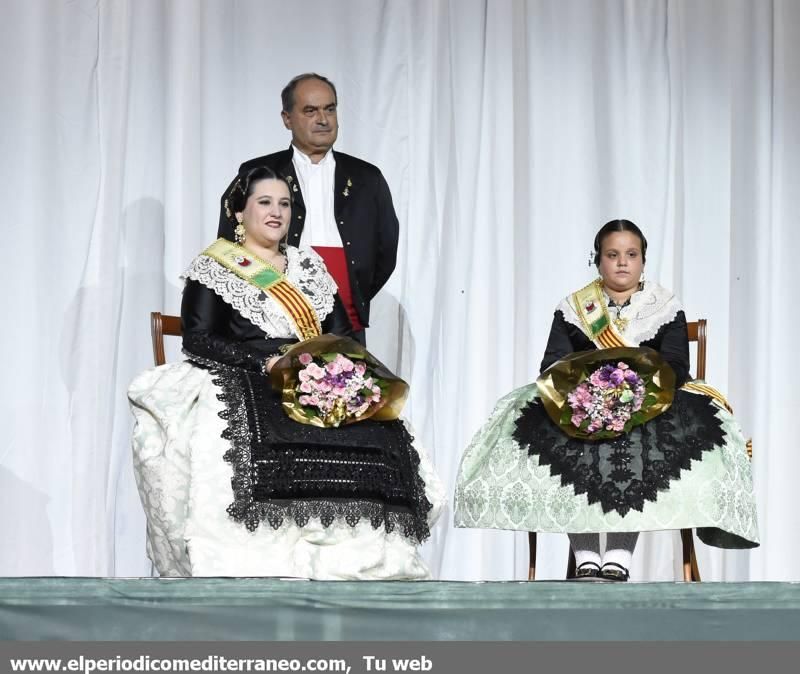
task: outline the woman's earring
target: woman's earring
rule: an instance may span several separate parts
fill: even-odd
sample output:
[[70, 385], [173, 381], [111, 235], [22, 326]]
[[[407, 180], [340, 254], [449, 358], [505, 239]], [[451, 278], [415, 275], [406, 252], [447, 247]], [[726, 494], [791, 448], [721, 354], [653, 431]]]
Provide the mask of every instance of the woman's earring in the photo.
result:
[[645, 283], [645, 276], [644, 269], [641, 274], [640, 279], [638, 286], [639, 290], [643, 290]]
[[236, 242], [237, 244], [242, 245], [245, 243], [246, 237], [246, 231], [242, 221], [238, 221], [238, 223], [234, 231]]
[[591, 267], [594, 261], [595, 252], [592, 249], [589, 253], [588, 262], [587, 266]]

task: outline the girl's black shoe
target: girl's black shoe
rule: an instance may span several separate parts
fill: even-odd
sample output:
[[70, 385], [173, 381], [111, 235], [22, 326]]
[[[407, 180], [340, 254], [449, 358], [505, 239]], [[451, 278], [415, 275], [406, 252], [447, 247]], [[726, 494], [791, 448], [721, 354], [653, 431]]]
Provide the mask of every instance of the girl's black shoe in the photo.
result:
[[588, 560], [577, 567], [574, 578], [577, 580], [595, 580], [599, 579], [600, 567], [597, 563]]
[[629, 574], [628, 569], [619, 564], [612, 562], [605, 562], [597, 574], [599, 577], [605, 580], [621, 582], [626, 582], [629, 578]]

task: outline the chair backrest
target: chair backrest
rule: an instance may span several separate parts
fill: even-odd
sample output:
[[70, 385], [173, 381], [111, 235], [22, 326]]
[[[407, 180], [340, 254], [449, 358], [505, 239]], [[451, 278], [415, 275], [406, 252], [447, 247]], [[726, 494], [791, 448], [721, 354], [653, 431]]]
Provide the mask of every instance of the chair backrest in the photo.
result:
[[[164, 340], [164, 335], [182, 337], [181, 321], [179, 316], [167, 315], [157, 312], [151, 312], [151, 334], [155, 365], [165, 365]], [[697, 359], [695, 376], [700, 379], [705, 379], [707, 344], [707, 320], [702, 318], [687, 324], [688, 332], [688, 338], [690, 342], [697, 342]]]
[[[697, 368], [696, 377], [700, 379], [705, 379], [706, 359], [707, 319], [699, 319], [695, 322], [690, 322], [687, 324], [689, 340], [691, 342], [696, 341], [698, 345], [697, 350]], [[752, 441], [752, 437], [746, 441], [746, 450], [748, 457], [752, 459], [753, 448]]]
[[695, 376], [699, 379], [705, 379], [706, 361], [707, 319], [697, 319], [699, 320], [687, 323], [688, 331], [688, 337], [690, 342], [697, 342], [697, 354], [696, 371]]
[[155, 365], [159, 366], [165, 364], [164, 340], [163, 339], [164, 335], [175, 336], [182, 336], [182, 331], [181, 320], [179, 316], [165, 315], [159, 312], [151, 312], [151, 335]]

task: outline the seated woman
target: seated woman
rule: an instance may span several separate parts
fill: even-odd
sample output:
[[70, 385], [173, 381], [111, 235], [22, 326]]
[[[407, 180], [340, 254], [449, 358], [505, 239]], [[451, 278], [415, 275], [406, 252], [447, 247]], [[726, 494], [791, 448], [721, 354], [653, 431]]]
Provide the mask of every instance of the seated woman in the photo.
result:
[[[602, 227], [594, 240], [594, 261], [601, 279], [562, 300], [557, 307], [541, 367], [542, 372], [574, 353], [617, 347], [649, 347], [657, 351], [674, 373], [676, 390], [670, 409], [613, 439], [582, 439], [568, 436], [547, 414], [536, 384], [524, 386], [500, 400], [487, 423], [476, 435], [463, 456], [456, 489], [455, 526], [568, 533], [576, 557], [577, 577], [626, 580], [639, 531], [694, 528], [705, 543], [723, 548], [747, 548], [759, 545], [750, 466], [741, 430], [720, 395], [708, 386], [689, 383], [688, 327], [680, 303], [671, 292], [642, 277], [648, 243], [639, 228], [628, 220], [615, 220]], [[599, 535], [607, 533], [605, 552], [601, 556]]]
[[188, 268], [181, 312], [185, 361], [151, 369], [138, 376], [130, 386], [129, 397], [136, 423], [133, 438], [135, 473], [147, 519], [148, 553], [161, 576], [286, 576], [322, 579], [425, 579], [430, 574], [418, 551], [443, 505], [444, 491], [427, 456], [414, 444], [403, 422], [366, 420], [338, 428], [321, 428], [292, 421], [282, 409], [280, 393], [272, 390], [267, 374], [278, 359], [280, 347], [330, 331], [345, 336], [350, 328], [334, 282], [316, 252], [284, 245], [291, 217], [291, 192], [286, 181], [267, 168], [256, 168], [237, 179], [228, 196], [230, 231], [192, 261]]

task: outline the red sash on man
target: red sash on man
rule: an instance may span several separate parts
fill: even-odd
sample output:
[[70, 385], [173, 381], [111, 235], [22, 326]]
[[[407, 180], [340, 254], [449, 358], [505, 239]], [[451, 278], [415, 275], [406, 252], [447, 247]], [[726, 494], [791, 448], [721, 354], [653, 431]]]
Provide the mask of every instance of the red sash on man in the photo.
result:
[[354, 331], [364, 330], [360, 321], [353, 303], [352, 293], [347, 265], [347, 261], [343, 247], [325, 246], [311, 246], [321, 256], [329, 272], [338, 286], [338, 291]]

